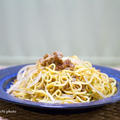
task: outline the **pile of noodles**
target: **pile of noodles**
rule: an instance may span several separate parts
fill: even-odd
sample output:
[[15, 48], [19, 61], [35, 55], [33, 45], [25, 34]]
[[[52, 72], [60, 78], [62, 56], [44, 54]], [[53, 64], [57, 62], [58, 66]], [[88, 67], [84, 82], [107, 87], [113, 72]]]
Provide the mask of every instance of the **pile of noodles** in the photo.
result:
[[[17, 77], [13, 84], [6, 92], [18, 98], [37, 102], [54, 103], [81, 103], [93, 101], [109, 97], [115, 94], [117, 90], [116, 85], [116, 80], [113, 78], [108, 77], [108, 75], [97, 70], [93, 67], [92, 68], [92, 64], [86, 61], [79, 60], [77, 56], [71, 56], [73, 57], [68, 57], [66, 58], [71, 60], [74, 65], [75, 65], [74, 70], [64, 69], [59, 71], [55, 71], [56, 65], [52, 63], [48, 66], [42, 66], [39, 64], [32, 65], [28, 65], [24, 67], [18, 72]], [[63, 60], [67, 59], [64, 57], [63, 56]]]

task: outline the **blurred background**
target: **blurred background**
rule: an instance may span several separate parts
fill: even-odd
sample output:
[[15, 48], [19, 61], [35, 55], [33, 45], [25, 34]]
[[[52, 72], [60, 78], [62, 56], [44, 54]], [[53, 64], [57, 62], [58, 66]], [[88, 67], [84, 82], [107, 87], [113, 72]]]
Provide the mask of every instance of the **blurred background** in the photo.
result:
[[50, 53], [56, 50], [63, 52], [63, 54], [68, 56], [73, 55], [78, 55], [81, 59], [90, 61], [95, 64], [100, 64], [110, 66], [120, 66], [120, 0], [0, 0], [0, 65], [13, 65], [27, 63], [35, 62], [38, 58], [42, 56], [46, 53]]

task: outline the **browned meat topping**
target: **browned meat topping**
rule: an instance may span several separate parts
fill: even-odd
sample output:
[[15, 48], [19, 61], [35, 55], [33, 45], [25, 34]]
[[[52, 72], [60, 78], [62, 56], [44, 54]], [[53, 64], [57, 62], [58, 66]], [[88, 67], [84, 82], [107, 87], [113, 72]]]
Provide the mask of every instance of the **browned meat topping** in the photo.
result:
[[43, 66], [47, 66], [53, 63], [56, 65], [56, 70], [60, 70], [67, 69], [73, 70], [74, 66], [74, 64], [70, 61], [72, 60], [67, 59], [64, 61], [62, 60], [63, 56], [64, 55], [60, 52], [53, 52], [51, 55], [47, 54], [44, 55], [44, 57], [39, 59], [39, 64], [41, 64]]
[[56, 70], [57, 70], [70, 69], [71, 71], [74, 67], [74, 64], [70, 61], [72, 60], [67, 59], [62, 63], [64, 64], [58, 65], [56, 66]]

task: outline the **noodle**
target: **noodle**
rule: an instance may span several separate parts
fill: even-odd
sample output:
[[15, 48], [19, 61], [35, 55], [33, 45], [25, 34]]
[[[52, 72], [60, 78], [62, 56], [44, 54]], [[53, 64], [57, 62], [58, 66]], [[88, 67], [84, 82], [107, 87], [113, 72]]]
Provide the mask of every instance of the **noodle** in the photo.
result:
[[[48, 62], [50, 56], [49, 56], [44, 60], [48, 61], [42, 65], [43, 63], [38, 62], [34, 65], [28, 65], [24, 67], [18, 72], [17, 77], [13, 84], [6, 92], [10, 94], [21, 99], [23, 99], [37, 102], [56, 103], [77, 103], [81, 102], [81, 103], [93, 101], [109, 97], [115, 94], [117, 90], [116, 85], [116, 80], [113, 78], [108, 77], [108, 75], [104, 73], [102, 73], [98, 70], [92, 67], [92, 64], [86, 61], [82, 61], [78, 59], [79, 58], [75, 56], [69, 57], [62, 57], [62, 62], [61, 66], [58, 66], [58, 65], [55, 61], [50, 63], [51, 62]], [[62, 66], [65, 64], [67, 66]]]

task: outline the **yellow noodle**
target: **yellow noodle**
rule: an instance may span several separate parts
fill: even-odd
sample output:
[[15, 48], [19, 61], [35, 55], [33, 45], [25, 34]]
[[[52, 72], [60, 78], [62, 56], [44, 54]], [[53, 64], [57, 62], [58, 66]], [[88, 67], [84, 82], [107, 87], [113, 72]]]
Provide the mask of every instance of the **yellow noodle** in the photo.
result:
[[56, 65], [53, 63], [48, 66], [42, 66], [39, 64], [32, 65], [28, 65], [23, 68], [18, 72], [17, 79], [13, 84], [6, 92], [21, 99], [25, 99], [27, 100], [39, 102], [54, 103], [77, 103], [81, 102], [81, 103], [93, 101], [109, 97], [115, 94], [117, 90], [116, 85], [116, 80], [113, 78], [108, 77], [108, 75], [99, 71], [92, 67], [92, 65], [90, 62], [84, 61], [79, 60], [77, 56], [71, 56], [73, 57], [68, 57], [72, 62], [75, 66], [73, 70], [69, 70], [65, 69], [57, 71], [56, 69]]

